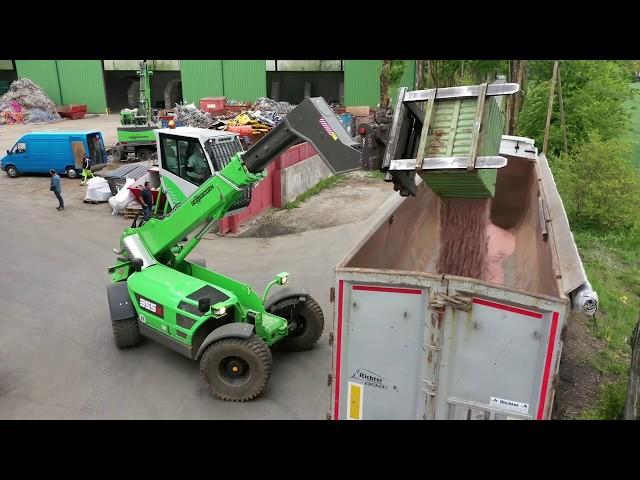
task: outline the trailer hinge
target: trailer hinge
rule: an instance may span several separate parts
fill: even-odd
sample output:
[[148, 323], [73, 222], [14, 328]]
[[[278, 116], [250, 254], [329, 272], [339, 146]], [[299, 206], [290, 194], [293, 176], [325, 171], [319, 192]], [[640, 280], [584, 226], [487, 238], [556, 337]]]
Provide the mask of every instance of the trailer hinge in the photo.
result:
[[332, 420], [332, 417], [331, 412], [327, 412], [326, 416], [326, 420]]
[[429, 306], [432, 309], [441, 309], [447, 306], [451, 306], [452, 308], [470, 311], [472, 307], [472, 297], [470, 297], [459, 295], [450, 296], [440, 293], [436, 294], [434, 299], [430, 301]]
[[332, 385], [333, 377], [332, 373], [329, 373], [327, 379], [327, 386], [331, 386]]
[[329, 299], [330, 303], [334, 303], [335, 299], [335, 287], [331, 287], [330, 290]]
[[332, 331], [330, 332], [329, 333], [328, 342], [330, 346], [333, 345], [334, 339], [334, 335]]

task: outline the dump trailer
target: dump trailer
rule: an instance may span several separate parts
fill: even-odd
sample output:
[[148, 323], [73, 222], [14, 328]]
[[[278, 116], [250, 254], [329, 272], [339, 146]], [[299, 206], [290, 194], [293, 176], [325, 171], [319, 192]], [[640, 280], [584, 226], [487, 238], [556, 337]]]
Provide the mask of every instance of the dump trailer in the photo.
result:
[[374, 225], [335, 268], [333, 333], [329, 336], [333, 351], [329, 419], [549, 419], [552, 410], [565, 329], [571, 307], [592, 315], [597, 307], [597, 297], [588, 282], [569, 227], [569, 223], [545, 156], [538, 154], [532, 139], [503, 135], [499, 153], [507, 165], [497, 170], [490, 221], [515, 235], [515, 251], [504, 263], [504, 284], [499, 284], [436, 273], [436, 260], [440, 249], [438, 195], [417, 175], [409, 188], [416, 196], [394, 197]]

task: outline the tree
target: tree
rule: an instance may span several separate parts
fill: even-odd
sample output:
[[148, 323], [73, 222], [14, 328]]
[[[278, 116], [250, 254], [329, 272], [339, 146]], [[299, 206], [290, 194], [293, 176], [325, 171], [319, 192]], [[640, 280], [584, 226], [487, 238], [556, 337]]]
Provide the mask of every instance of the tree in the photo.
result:
[[520, 85], [520, 89], [516, 94], [508, 96], [506, 113], [507, 121], [507, 135], [513, 135], [516, 131], [520, 113], [522, 108], [524, 93], [527, 87], [528, 69], [528, 60], [510, 60], [508, 71], [508, 82], [513, 82]]
[[597, 133], [591, 133], [587, 140], [574, 148], [570, 155], [550, 156], [550, 161], [558, 187], [564, 201], [566, 211], [573, 225], [594, 230], [614, 230], [634, 226], [637, 222], [637, 206], [640, 201], [640, 177], [630, 161], [630, 146], [627, 141], [620, 138], [605, 140]]
[[405, 62], [401, 60], [383, 60], [383, 64], [380, 76], [380, 106], [383, 110], [389, 108], [390, 100], [390, 90], [398, 86], [406, 68]]
[[[627, 133], [629, 116], [623, 104], [626, 99], [631, 97], [631, 90], [629, 86], [629, 71], [624, 61], [562, 61], [562, 83], [565, 117], [569, 149], [586, 141], [591, 132], [597, 132], [604, 141]], [[543, 62], [529, 62], [529, 82], [516, 131], [520, 135], [532, 138], [541, 146], [550, 90], [550, 81], [554, 62]], [[549, 139], [549, 154], [559, 155], [563, 145], [563, 139], [558, 112], [558, 102], [554, 102]], [[548, 73], [547, 79], [540, 78]]]

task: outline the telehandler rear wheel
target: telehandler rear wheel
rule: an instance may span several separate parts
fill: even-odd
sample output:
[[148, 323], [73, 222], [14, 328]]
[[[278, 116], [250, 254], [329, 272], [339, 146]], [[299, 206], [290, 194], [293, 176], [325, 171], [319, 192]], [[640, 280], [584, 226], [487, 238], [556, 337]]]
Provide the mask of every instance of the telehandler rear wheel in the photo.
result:
[[212, 395], [222, 400], [242, 402], [252, 400], [261, 394], [267, 383], [271, 374], [272, 362], [271, 352], [267, 344], [254, 334], [247, 338], [226, 338], [216, 341], [206, 349], [200, 361], [200, 368], [201, 376], [207, 384]]
[[112, 327], [116, 345], [119, 349], [128, 348], [138, 345], [140, 341], [140, 335], [137, 318], [114, 321], [112, 319]]
[[313, 347], [321, 337], [324, 326], [324, 319], [322, 311], [319, 305], [313, 298], [309, 296], [303, 301], [302, 305], [298, 305], [300, 297], [296, 296], [283, 299], [272, 306], [269, 310], [270, 313], [285, 318], [289, 323], [289, 331], [287, 336], [275, 344], [276, 350], [289, 351], [300, 351], [307, 350]]

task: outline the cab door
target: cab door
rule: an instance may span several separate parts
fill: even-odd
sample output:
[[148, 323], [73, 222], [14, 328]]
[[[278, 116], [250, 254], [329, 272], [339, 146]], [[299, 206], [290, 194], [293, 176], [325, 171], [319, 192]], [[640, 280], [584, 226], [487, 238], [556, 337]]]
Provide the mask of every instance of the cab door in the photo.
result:
[[32, 172], [32, 169], [30, 165], [28, 151], [28, 142], [20, 140], [7, 152], [7, 156], [4, 161], [5, 166], [8, 165], [14, 165], [17, 170], [21, 173]]

